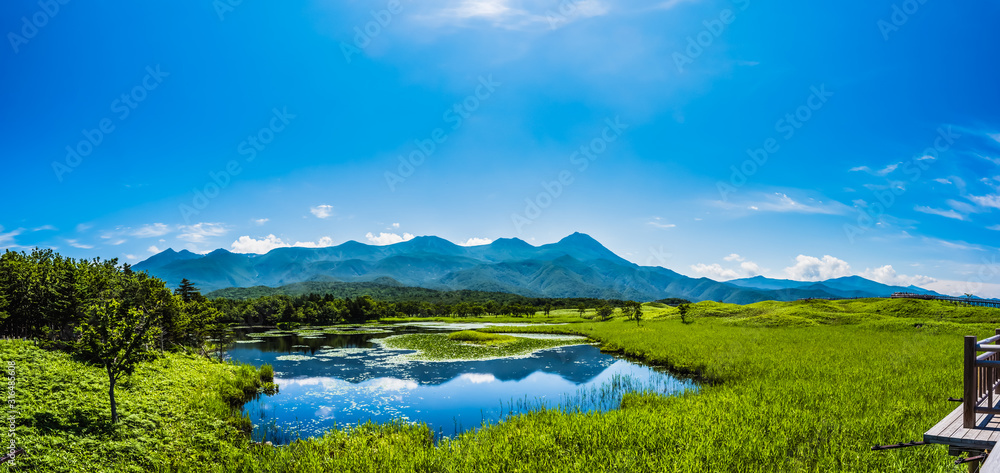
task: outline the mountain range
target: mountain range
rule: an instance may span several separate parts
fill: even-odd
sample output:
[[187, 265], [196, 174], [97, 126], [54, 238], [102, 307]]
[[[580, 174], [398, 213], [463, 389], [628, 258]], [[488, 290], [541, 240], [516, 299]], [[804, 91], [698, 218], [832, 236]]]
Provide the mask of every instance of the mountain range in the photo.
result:
[[623, 259], [586, 234], [574, 233], [555, 243], [535, 246], [517, 238], [502, 238], [486, 245], [464, 247], [435, 236], [423, 236], [391, 245], [378, 246], [349, 241], [337, 246], [318, 248], [287, 247], [274, 249], [264, 254], [239, 254], [219, 249], [203, 255], [184, 250], [177, 252], [169, 248], [132, 267], [164, 280], [170, 287], [176, 287], [182, 278], [188, 279], [205, 292], [226, 288], [262, 286], [275, 287], [304, 282], [377, 282], [441, 290], [471, 290], [512, 293], [532, 297], [585, 297], [649, 301], [667, 298], [681, 298], [694, 301], [711, 300], [743, 304], [766, 300], [887, 296], [896, 291], [935, 294], [922, 288], [890, 286], [855, 276], [812, 282], [771, 279], [760, 276], [723, 282], [702, 278], [691, 278], [662, 267], [640, 266]]

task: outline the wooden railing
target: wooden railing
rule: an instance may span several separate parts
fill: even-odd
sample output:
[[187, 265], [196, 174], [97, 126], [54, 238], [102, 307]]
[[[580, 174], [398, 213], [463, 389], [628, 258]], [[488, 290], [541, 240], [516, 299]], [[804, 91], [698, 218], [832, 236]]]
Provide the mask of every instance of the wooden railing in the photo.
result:
[[1000, 414], [1000, 410], [996, 406], [995, 401], [1000, 400], [998, 393], [1000, 382], [1000, 329], [996, 329], [996, 335], [980, 341], [974, 336], [966, 336], [964, 340], [964, 364], [963, 423], [965, 428], [976, 428], [976, 414]]

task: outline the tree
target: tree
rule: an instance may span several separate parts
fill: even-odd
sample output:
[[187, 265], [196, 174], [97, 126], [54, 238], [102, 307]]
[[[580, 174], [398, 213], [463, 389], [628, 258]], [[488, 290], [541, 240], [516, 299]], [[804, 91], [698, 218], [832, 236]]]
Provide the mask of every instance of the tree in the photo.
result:
[[205, 300], [200, 291], [190, 280], [183, 278], [180, 283], [179, 287], [175, 290], [175, 294], [180, 295], [184, 303], [195, 302], [200, 302]]
[[172, 294], [160, 280], [150, 277], [145, 273], [134, 273], [126, 266], [111, 275], [110, 280], [103, 281], [105, 289], [101, 297], [88, 305], [85, 311], [87, 319], [80, 327], [78, 347], [80, 354], [105, 368], [109, 379], [109, 397], [113, 424], [119, 420], [115, 398], [115, 386], [122, 376], [132, 373], [139, 362], [148, 358], [159, 331], [158, 325], [163, 310], [172, 303]]
[[689, 304], [680, 304], [677, 308], [681, 318], [683, 324], [687, 324], [691, 322], [687, 318], [687, 313], [689, 309]]
[[583, 303], [579, 303], [577, 307], [577, 309], [581, 317], [585, 316], [586, 309], [586, 305]]
[[625, 316], [626, 320], [630, 320], [634, 319], [639, 327], [639, 323], [642, 317], [642, 306], [640, 302], [634, 301], [627, 301], [623, 304], [622, 311], [623, 315]]
[[613, 313], [614, 309], [610, 305], [606, 304], [602, 304], [597, 308], [596, 313], [597, 317], [598, 317], [603, 321], [609, 319]]
[[546, 303], [544, 306], [544, 314], [545, 316], [549, 316], [551, 311], [553, 307], [551, 303]]

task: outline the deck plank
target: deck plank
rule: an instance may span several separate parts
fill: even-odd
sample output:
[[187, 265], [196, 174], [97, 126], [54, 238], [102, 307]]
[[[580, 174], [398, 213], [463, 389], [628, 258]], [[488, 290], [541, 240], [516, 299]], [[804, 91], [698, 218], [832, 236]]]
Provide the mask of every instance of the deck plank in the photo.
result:
[[962, 405], [960, 405], [924, 434], [924, 441], [931, 443], [941, 444], [976, 450], [992, 450], [993, 446], [1000, 440], [1000, 415], [978, 414], [976, 418], [976, 428], [968, 429], [963, 426]]

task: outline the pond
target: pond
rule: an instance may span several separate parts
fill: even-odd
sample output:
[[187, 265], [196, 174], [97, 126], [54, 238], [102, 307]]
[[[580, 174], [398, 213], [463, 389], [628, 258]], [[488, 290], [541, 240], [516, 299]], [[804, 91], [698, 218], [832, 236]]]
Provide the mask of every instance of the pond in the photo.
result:
[[413, 361], [404, 356], [414, 351], [387, 348], [379, 341], [392, 335], [414, 333], [444, 333], [479, 327], [485, 324], [404, 324], [379, 327], [380, 333], [308, 333], [254, 338], [238, 332], [237, 342], [227, 353], [233, 360], [256, 365], [271, 363], [280, 392], [272, 396], [261, 396], [243, 407], [254, 423], [253, 440], [285, 443], [298, 437], [318, 436], [328, 429], [348, 427], [371, 420], [382, 424], [396, 420], [427, 423], [439, 438], [500, 421], [510, 415], [545, 407], [573, 411], [605, 410], [617, 408], [624, 392], [641, 391], [675, 394], [697, 387], [692, 381], [679, 379], [668, 373], [605, 354], [584, 339], [565, 342], [576, 344], [545, 349], [520, 357], [465, 361]]

